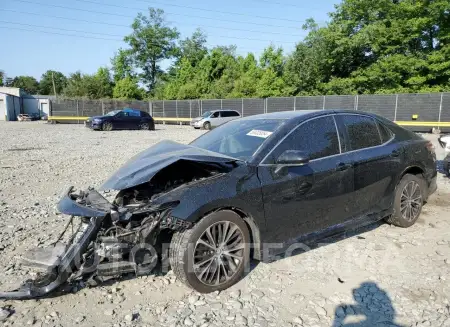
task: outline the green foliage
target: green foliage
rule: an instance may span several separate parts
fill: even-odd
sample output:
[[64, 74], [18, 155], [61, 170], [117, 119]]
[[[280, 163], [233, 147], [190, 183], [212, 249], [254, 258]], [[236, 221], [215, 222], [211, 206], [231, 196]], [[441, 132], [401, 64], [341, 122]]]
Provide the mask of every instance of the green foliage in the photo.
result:
[[54, 95], [53, 80], [55, 84], [56, 94], [61, 94], [62, 90], [66, 87], [67, 83], [67, 78], [63, 73], [55, 71], [47, 70], [41, 77], [39, 84], [39, 93], [43, 95]]
[[133, 68], [133, 61], [132, 54], [130, 50], [119, 49], [118, 51], [111, 60], [114, 81], [117, 82], [122, 79], [129, 77], [134, 78], [135, 76]]
[[79, 71], [76, 72], [71, 74], [70, 74], [68, 79], [66, 88], [62, 91], [65, 96], [72, 97], [84, 97], [88, 95], [88, 79], [89, 79], [88, 75], [84, 75]]
[[164, 17], [164, 11], [160, 9], [149, 8], [148, 16], [139, 13], [132, 25], [133, 32], [123, 39], [130, 47], [129, 51], [136, 65], [142, 72], [141, 76], [142, 80], [151, 92], [153, 90], [158, 79], [164, 73], [160, 65], [163, 60], [172, 58], [180, 51], [175, 42], [179, 36], [177, 29], [169, 27]]
[[197, 29], [190, 38], [187, 38], [179, 42], [179, 50], [177, 54], [177, 60], [175, 66], [184, 58], [188, 60], [194, 68], [199, 63], [208, 52], [206, 45], [207, 39], [206, 35], [199, 29]]
[[14, 78], [11, 81], [8, 86], [13, 87], [20, 88], [22, 89], [29, 94], [37, 94], [39, 89], [39, 83], [34, 77], [28, 76], [18, 76]]
[[66, 88], [63, 90], [63, 94], [69, 97], [87, 97], [92, 99], [109, 98], [112, 96], [113, 88], [113, 84], [110, 76], [109, 69], [102, 67], [98, 69], [96, 74], [91, 75], [78, 72], [71, 74], [68, 79]]
[[145, 91], [139, 88], [138, 84], [137, 84], [136, 80], [128, 76], [118, 81], [115, 85], [113, 91], [113, 97], [117, 99], [136, 99], [141, 100], [145, 95]]
[[0, 86], [4, 86], [4, 83], [5, 75], [4, 71], [0, 70]]

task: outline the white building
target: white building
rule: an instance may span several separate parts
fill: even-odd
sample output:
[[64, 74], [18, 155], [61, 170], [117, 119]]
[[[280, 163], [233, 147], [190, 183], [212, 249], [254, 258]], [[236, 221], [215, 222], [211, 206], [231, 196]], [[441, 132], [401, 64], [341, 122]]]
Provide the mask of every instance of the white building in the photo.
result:
[[17, 116], [20, 114], [30, 114], [34, 113], [39, 114], [42, 118], [49, 115], [50, 107], [51, 103], [49, 97], [35, 96], [28, 95], [28, 94], [19, 88], [5, 87], [0, 87], [0, 120], [13, 121], [17, 120]]

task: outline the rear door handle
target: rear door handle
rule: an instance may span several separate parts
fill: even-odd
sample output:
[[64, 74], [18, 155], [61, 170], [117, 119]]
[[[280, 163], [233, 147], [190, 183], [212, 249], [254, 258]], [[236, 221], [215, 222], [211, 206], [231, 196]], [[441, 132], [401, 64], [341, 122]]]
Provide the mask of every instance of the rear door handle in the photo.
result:
[[338, 171], [344, 171], [352, 167], [352, 164], [348, 163], [346, 163], [340, 162], [342, 163], [338, 163], [336, 169]]

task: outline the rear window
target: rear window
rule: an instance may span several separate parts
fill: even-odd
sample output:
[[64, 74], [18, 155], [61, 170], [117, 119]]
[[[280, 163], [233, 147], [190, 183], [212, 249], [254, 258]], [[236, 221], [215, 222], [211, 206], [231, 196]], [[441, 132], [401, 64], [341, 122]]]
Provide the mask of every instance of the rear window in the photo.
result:
[[377, 124], [373, 118], [365, 116], [355, 115], [340, 115], [341, 122], [343, 123], [346, 129], [349, 138], [350, 146], [350, 150], [357, 150], [371, 147], [376, 146], [381, 144], [381, 139], [380, 134], [378, 130]]

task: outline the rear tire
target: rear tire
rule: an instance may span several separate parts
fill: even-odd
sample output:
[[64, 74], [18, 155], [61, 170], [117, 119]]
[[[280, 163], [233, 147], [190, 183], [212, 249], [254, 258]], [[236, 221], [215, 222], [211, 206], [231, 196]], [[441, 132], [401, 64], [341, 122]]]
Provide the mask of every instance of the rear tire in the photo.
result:
[[170, 264], [177, 278], [188, 286], [201, 293], [207, 293], [226, 289], [238, 282], [243, 276], [249, 264], [250, 252], [250, 235], [246, 224], [242, 218], [234, 212], [229, 210], [224, 210], [211, 213], [199, 221], [193, 228], [180, 232], [175, 233], [172, 238], [169, 253]]
[[419, 218], [426, 195], [426, 184], [423, 178], [419, 175], [405, 174], [397, 186], [395, 193], [394, 204], [394, 213], [386, 219], [387, 222], [396, 226], [406, 228], [412, 226], [417, 220]]
[[150, 126], [149, 123], [144, 123], [146, 122], [142, 123], [139, 125], [139, 129], [142, 130], [150, 130]]
[[210, 122], [205, 122], [203, 126], [205, 130], [210, 130], [211, 129], [211, 125]]

